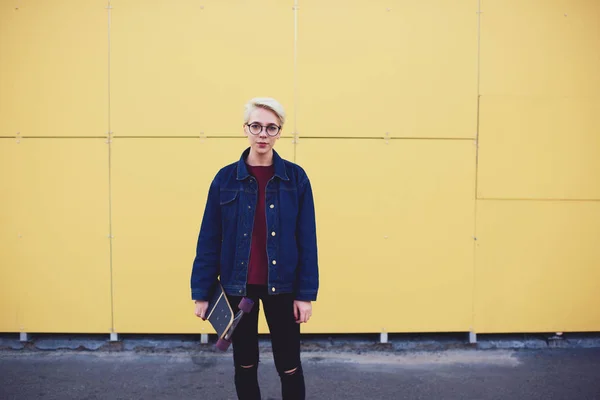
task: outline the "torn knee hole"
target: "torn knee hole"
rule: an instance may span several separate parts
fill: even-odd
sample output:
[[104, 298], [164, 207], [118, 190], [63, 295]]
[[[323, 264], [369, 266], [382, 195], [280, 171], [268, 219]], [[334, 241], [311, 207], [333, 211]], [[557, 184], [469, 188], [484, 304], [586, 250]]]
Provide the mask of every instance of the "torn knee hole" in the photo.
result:
[[246, 369], [252, 368], [255, 366], [253, 365], [246, 366], [244, 365], [240, 365], [240, 367]]
[[287, 375], [291, 375], [295, 374], [298, 369], [298, 367], [297, 367], [293, 369], [288, 371], [284, 371], [285, 374]]

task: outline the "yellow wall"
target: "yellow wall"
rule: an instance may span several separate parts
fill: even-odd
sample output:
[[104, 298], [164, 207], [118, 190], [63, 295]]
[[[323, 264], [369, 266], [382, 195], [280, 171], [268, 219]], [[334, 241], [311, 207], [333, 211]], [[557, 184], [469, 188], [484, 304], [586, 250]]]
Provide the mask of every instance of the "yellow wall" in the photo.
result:
[[242, 105], [253, 96], [275, 96], [285, 105], [289, 117], [276, 150], [306, 168], [315, 189], [322, 286], [312, 321], [303, 327], [305, 333], [469, 331], [479, 332], [600, 331], [600, 73], [600, 39], [597, 28], [600, 3], [589, 0], [420, 1], [314, 0], [150, 1], [0, 0], [0, 332], [211, 333], [210, 326], [194, 317], [189, 292], [189, 276], [208, 186], [218, 168], [237, 159], [247, 144], [241, 132]]

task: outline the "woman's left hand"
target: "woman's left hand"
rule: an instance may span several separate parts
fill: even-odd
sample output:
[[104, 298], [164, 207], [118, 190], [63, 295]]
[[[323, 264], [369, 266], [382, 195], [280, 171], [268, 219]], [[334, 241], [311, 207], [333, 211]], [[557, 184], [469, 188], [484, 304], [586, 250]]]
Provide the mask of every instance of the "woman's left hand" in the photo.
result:
[[312, 315], [312, 305], [310, 301], [306, 301], [294, 300], [294, 316], [297, 323], [305, 323], [309, 320]]

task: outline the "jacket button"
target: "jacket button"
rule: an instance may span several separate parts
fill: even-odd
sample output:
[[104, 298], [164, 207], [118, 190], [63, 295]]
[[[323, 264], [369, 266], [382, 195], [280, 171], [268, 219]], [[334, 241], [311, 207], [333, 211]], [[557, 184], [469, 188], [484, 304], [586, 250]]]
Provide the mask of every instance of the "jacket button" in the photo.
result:
[[275, 292], [276, 291], [275, 287], [272, 287], [272, 292]]
[[241, 294], [243, 292], [240, 288], [239, 293]]
[[251, 209], [251, 206], [249, 204], [248, 209]]
[[246, 233], [244, 233], [244, 237], [247, 237], [249, 235]]
[[273, 231], [271, 234], [272, 236], [276, 236], [276, 232]]
[[272, 205], [271, 203], [270, 208], [273, 209], [274, 207], [273, 203]]
[[274, 265], [276, 265], [277, 262], [275, 261], [277, 260], [273, 260], [272, 263]]

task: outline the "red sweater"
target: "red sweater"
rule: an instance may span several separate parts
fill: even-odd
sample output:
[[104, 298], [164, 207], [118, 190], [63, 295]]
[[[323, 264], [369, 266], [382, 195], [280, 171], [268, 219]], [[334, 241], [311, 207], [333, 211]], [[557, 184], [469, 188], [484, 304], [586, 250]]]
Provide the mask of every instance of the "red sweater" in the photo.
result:
[[265, 200], [265, 191], [267, 183], [274, 175], [274, 166], [247, 166], [249, 173], [256, 178], [258, 185], [258, 196], [254, 219], [249, 265], [248, 266], [248, 284], [255, 284], [266, 285], [268, 278], [268, 261], [266, 245], [267, 239], [266, 207]]

